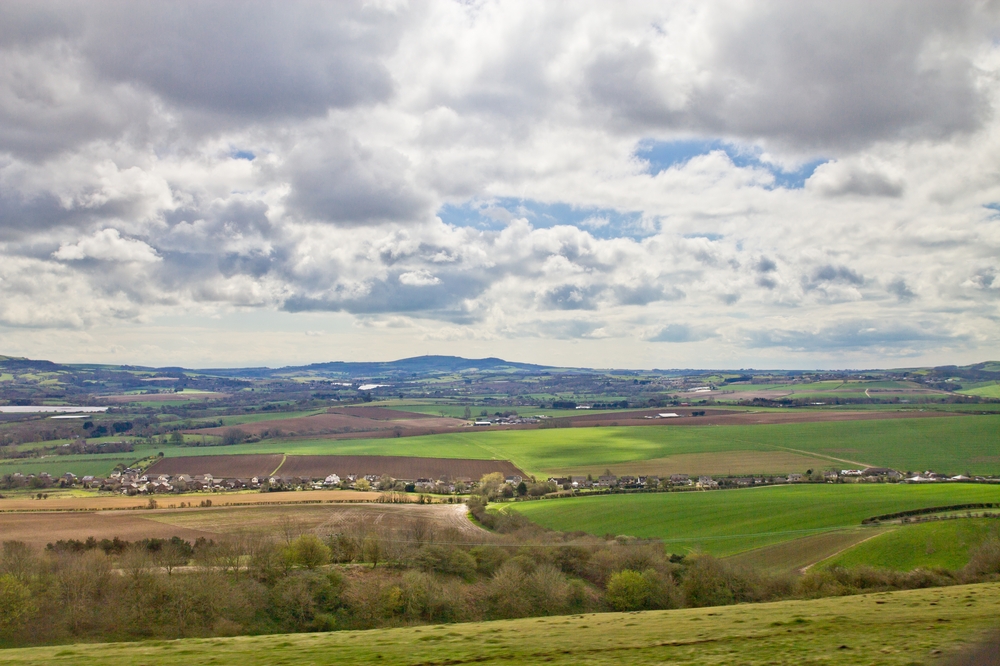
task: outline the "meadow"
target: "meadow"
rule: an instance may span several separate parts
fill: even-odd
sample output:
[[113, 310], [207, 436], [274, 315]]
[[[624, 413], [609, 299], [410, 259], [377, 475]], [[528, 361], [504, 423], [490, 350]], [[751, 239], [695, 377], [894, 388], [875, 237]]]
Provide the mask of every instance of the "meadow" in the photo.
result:
[[919, 567], [929, 569], [936, 568], [959, 569], [969, 561], [970, 552], [988, 538], [1000, 536], [1000, 520], [989, 518], [962, 518], [903, 525], [891, 528], [885, 533], [858, 544], [823, 562], [822, 566], [840, 566], [845, 567], [872, 566], [902, 571], [909, 571]]
[[192, 663], [237, 663], [246, 665], [374, 663], [385, 664], [478, 664], [550, 663], [556, 666], [605, 663], [654, 664], [670, 663], [811, 664], [913, 664], [958, 653], [994, 629], [1000, 610], [1000, 584], [994, 583], [811, 600], [677, 610], [595, 614], [360, 631], [121, 643], [83, 644], [0, 650], [0, 664], [23, 666], [93, 663], [136, 663], [167, 666], [187, 666]]
[[[865, 518], [903, 510], [968, 503], [1000, 502], [1000, 485], [950, 484], [916, 486], [897, 484], [803, 484], [720, 491], [608, 495], [513, 503], [493, 510], [515, 511], [544, 527], [567, 532], [582, 531], [597, 535], [623, 535], [662, 539], [673, 553], [697, 551], [726, 556], [819, 533], [845, 529], [857, 529]], [[871, 526], [872, 534], [881, 528]]]

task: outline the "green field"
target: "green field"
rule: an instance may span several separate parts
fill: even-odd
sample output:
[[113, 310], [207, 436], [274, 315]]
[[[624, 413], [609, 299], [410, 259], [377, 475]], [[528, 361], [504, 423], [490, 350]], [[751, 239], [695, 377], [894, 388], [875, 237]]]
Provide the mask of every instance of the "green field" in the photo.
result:
[[864, 518], [905, 510], [965, 503], [1000, 502], [1000, 485], [949, 484], [917, 486], [897, 484], [807, 484], [718, 491], [615, 495], [521, 502], [503, 505], [503, 510], [515, 510], [544, 527], [566, 532], [583, 531], [598, 535], [625, 535], [660, 538], [675, 552], [702, 551], [725, 556], [826, 531], [857, 527]]
[[955, 652], [981, 639], [1000, 615], [1000, 584], [982, 584], [815, 600], [635, 613], [610, 613], [378, 630], [109, 644], [83, 644], [0, 650], [0, 664], [24, 665], [129, 663], [170, 666], [188, 666], [195, 663], [240, 664], [247, 666], [283, 664], [475, 664], [494, 665], [541, 663], [560, 665], [627, 663], [639, 666], [665, 663], [762, 665], [767, 664], [865, 664], [908, 665]]
[[[533, 475], [602, 473], [607, 466], [619, 473], [705, 473], [691, 465], [708, 465], [712, 474], [805, 472], [806, 468], [820, 469], [865, 466], [883, 466], [916, 471], [930, 469], [943, 473], [1000, 474], [1000, 415], [765, 425], [568, 428], [491, 432], [467, 428], [451, 433], [399, 438], [342, 440], [317, 439], [271, 440], [224, 447], [137, 445], [134, 460], [162, 451], [168, 457], [249, 453], [283, 453], [291, 455], [390, 455], [509, 460]], [[108, 468], [94, 467], [99, 456], [62, 456], [45, 459], [61, 473], [107, 473], [125, 454], [106, 454]], [[0, 461], [0, 474], [27, 468], [38, 470], [38, 459]]]
[[824, 562], [822, 566], [835, 566], [852, 567], [864, 565], [907, 571], [917, 568], [934, 568], [959, 569], [968, 562], [971, 550], [978, 546], [987, 538], [1000, 536], [1000, 520], [987, 519], [958, 519], [903, 525], [863, 542]]
[[996, 382], [974, 388], [961, 390], [956, 392], [968, 395], [977, 396], [985, 398], [995, 398], [1000, 399], [1000, 383], [994, 383]]

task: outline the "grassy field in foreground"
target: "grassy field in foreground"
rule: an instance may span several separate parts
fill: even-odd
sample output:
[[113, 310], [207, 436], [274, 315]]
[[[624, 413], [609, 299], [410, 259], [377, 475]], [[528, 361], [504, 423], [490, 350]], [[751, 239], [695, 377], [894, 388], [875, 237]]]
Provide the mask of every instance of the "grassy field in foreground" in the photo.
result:
[[917, 568], [936, 568], [959, 569], [968, 562], [971, 550], [983, 542], [987, 538], [1000, 536], [1000, 519], [958, 519], [897, 526], [876, 537], [863, 542], [822, 563], [822, 566], [838, 566], [851, 567], [866, 565], [908, 571]]
[[917, 486], [893, 484], [810, 484], [721, 491], [617, 495], [520, 502], [504, 505], [502, 510], [516, 510], [531, 520], [546, 527], [562, 531], [583, 531], [598, 535], [611, 534], [661, 538], [674, 553], [696, 549], [723, 556], [798, 538], [813, 533], [858, 526], [864, 518], [903, 510], [977, 502], [1000, 502], [1000, 486], [961, 484]]
[[1000, 584], [983, 584], [816, 600], [635, 613], [611, 613], [364, 631], [147, 642], [130, 644], [83, 644], [0, 651], [0, 664], [23, 665], [97, 663], [131, 663], [168, 666], [202, 663], [255, 665], [372, 663], [385, 664], [478, 664], [547, 663], [558, 665], [625, 663], [637, 665], [671, 663], [702, 664], [881, 664], [892, 665], [913, 664], [958, 651], [996, 627], [1000, 609]]

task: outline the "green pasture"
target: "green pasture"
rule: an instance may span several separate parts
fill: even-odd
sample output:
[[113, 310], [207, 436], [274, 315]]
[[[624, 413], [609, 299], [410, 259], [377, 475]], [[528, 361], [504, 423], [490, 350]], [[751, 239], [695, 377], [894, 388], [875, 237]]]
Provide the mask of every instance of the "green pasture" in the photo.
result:
[[960, 390], [956, 393], [987, 398], [995, 398], [1000, 399], [1000, 383], [993, 382], [992, 383], [974, 388]]
[[20, 666], [131, 663], [153, 666], [186, 666], [203, 663], [260, 666], [275, 664], [481, 664], [485, 666], [544, 663], [556, 666], [621, 663], [639, 666], [668, 663], [745, 665], [822, 663], [831, 666], [874, 663], [896, 666], [942, 661], [994, 628], [1000, 609], [1000, 585], [994, 583], [831, 598], [706, 608], [626, 613], [606, 613], [374, 630], [124, 643], [80, 644], [1, 650], [0, 663]]
[[821, 564], [825, 567], [833, 566], [854, 567], [864, 565], [907, 571], [917, 568], [932, 568], [959, 569], [968, 562], [972, 550], [989, 537], [997, 538], [1000, 534], [1000, 520], [988, 518], [956, 519], [901, 525], [852, 547]]
[[662, 539], [673, 552], [702, 551], [725, 556], [821, 532], [856, 527], [866, 518], [906, 510], [967, 503], [1000, 502], [1000, 485], [948, 484], [917, 486], [898, 484], [804, 484], [721, 491], [607, 495], [510, 503], [493, 510], [514, 510], [544, 527], [567, 532], [582, 531], [597, 535], [623, 535]]

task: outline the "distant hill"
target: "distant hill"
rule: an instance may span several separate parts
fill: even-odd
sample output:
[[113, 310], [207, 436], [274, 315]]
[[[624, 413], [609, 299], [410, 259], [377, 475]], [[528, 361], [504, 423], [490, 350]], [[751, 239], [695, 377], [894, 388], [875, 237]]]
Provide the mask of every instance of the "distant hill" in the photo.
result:
[[206, 369], [196, 371], [205, 374], [232, 377], [267, 377], [297, 375], [338, 376], [347, 377], [399, 376], [438, 374], [447, 374], [472, 371], [515, 372], [540, 372], [555, 368], [551, 366], [512, 362], [493, 357], [478, 359], [468, 359], [455, 356], [427, 355], [384, 362], [348, 362], [338, 361], [312, 364], [303, 366], [290, 366], [274, 369], [266, 368]]

